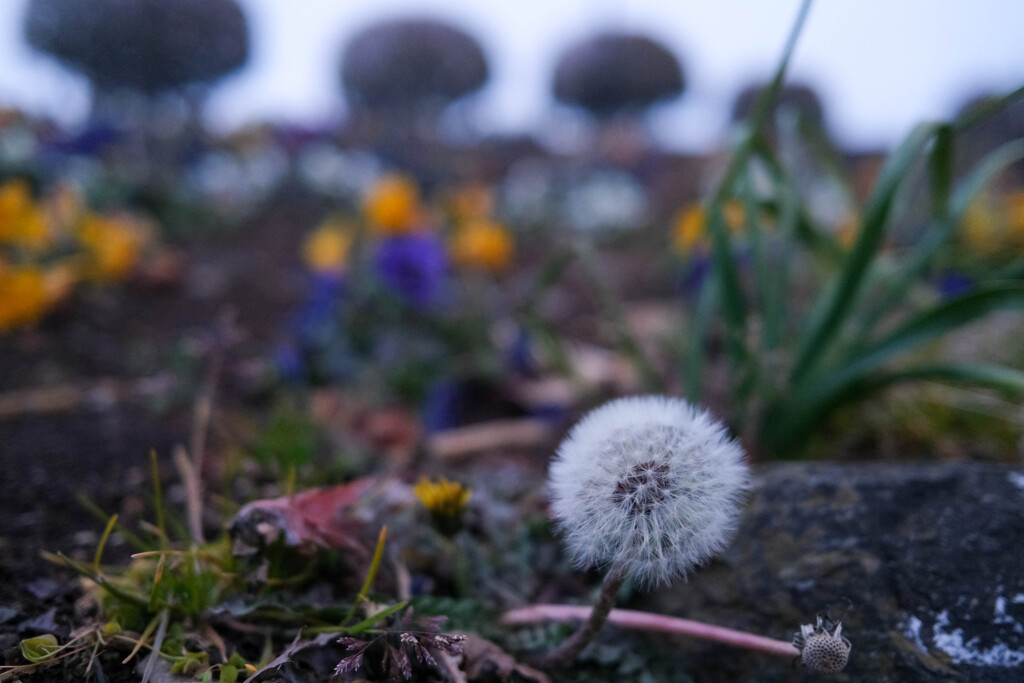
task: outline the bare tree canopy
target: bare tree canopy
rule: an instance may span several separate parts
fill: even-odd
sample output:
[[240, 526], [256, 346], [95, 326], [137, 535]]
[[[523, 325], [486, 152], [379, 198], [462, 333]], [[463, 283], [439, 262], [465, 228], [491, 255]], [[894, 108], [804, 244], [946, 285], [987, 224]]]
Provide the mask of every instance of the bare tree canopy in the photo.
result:
[[355, 35], [347, 44], [342, 54], [341, 85], [351, 106], [371, 109], [407, 107], [411, 108], [442, 107], [480, 88], [488, 78], [489, 72], [485, 56], [479, 43], [467, 33], [446, 23], [426, 18], [403, 18], [373, 24]]
[[249, 56], [249, 36], [244, 14], [234, 0], [30, 0], [25, 17], [25, 36], [31, 46], [56, 58], [71, 68], [83, 73], [99, 88], [129, 87], [149, 94], [190, 84], [211, 82], [242, 66]]
[[685, 81], [680, 61], [665, 47], [645, 35], [606, 33], [591, 38], [569, 48], [558, 61], [554, 76], [554, 96], [561, 102], [583, 108], [595, 116], [604, 117], [626, 111], [641, 111], [656, 103], [679, 96], [684, 91]]

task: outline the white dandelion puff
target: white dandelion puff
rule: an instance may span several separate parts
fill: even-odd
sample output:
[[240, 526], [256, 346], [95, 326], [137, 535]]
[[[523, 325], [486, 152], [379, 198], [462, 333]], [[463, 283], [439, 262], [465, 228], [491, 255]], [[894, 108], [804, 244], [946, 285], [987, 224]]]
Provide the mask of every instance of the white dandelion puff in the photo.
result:
[[647, 586], [663, 584], [686, 573], [721, 551], [733, 536], [739, 513], [739, 502], [749, 475], [742, 448], [713, 417], [683, 400], [656, 396], [620, 398], [592, 411], [579, 422], [560, 445], [549, 472], [553, 514], [575, 561], [582, 566], [607, 565]]

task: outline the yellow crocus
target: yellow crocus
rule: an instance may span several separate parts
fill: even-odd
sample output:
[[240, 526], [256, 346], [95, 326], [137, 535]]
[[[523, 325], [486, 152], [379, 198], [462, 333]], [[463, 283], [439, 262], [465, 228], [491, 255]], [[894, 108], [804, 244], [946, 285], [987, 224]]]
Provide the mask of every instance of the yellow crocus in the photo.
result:
[[453, 261], [458, 267], [477, 268], [493, 272], [498, 272], [506, 268], [510, 262], [514, 251], [514, 243], [510, 233], [502, 224], [489, 220], [474, 220], [457, 228], [450, 245], [450, 249]]
[[963, 244], [970, 250], [978, 254], [989, 255], [998, 250], [1000, 241], [1001, 219], [1000, 212], [990, 197], [982, 196], [971, 202], [964, 215], [960, 235]]
[[420, 203], [419, 190], [414, 180], [408, 176], [397, 174], [390, 174], [382, 177], [374, 186], [367, 195], [364, 202], [364, 214], [372, 229], [381, 234], [403, 234], [414, 230], [422, 219], [423, 212]]
[[50, 303], [47, 293], [43, 272], [37, 266], [4, 267], [0, 266], [0, 333], [13, 328], [33, 323], [42, 317], [48, 310]]
[[78, 230], [78, 239], [85, 249], [89, 264], [88, 275], [96, 280], [105, 281], [123, 279], [130, 274], [139, 260], [143, 250], [149, 240], [148, 231], [141, 221], [127, 215], [118, 215], [104, 216], [90, 213], [83, 217]]
[[50, 245], [51, 241], [43, 208], [34, 201], [29, 183], [20, 177], [0, 185], [0, 243], [13, 244], [32, 251], [41, 251]]
[[[676, 252], [686, 256], [697, 246], [703, 247], [707, 245], [710, 235], [705, 208], [700, 203], [695, 203], [683, 208], [677, 213], [672, 232], [672, 244]], [[743, 226], [745, 219], [745, 212], [742, 205], [737, 201], [729, 201], [723, 207], [723, 213], [726, 225], [733, 234], [738, 233]]]
[[340, 273], [344, 270], [348, 263], [354, 232], [348, 222], [338, 216], [331, 216], [305, 238], [302, 247], [302, 254], [303, 260], [310, 269], [316, 272], [327, 273]]
[[1005, 203], [1007, 219], [1008, 236], [1010, 241], [1018, 248], [1024, 248], [1024, 190], [1016, 190], [1008, 194], [1005, 199]]

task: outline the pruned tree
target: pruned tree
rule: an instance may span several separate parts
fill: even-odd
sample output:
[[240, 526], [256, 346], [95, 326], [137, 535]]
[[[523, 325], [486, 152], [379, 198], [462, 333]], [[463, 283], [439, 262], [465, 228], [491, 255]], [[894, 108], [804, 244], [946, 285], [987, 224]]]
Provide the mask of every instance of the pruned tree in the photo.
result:
[[389, 133], [408, 134], [418, 125], [433, 129], [441, 112], [454, 102], [480, 89], [489, 78], [489, 69], [482, 47], [472, 36], [455, 26], [431, 18], [411, 17], [383, 21], [366, 27], [351, 38], [342, 52], [340, 71], [341, 86], [354, 116], [369, 114], [375, 119], [390, 126]]
[[556, 65], [553, 87], [555, 98], [560, 102], [581, 108], [600, 120], [623, 114], [637, 117], [654, 104], [672, 99], [682, 94], [686, 85], [681, 64], [668, 48], [648, 37], [642, 35], [621, 33], [603, 33], [576, 44], [563, 53]]
[[248, 58], [249, 42], [246, 20], [235, 0], [30, 0], [26, 11], [24, 28], [27, 41], [33, 48], [51, 55], [70, 68], [84, 74], [98, 90], [130, 88], [150, 95], [192, 84], [210, 83], [242, 66]]
[[92, 110], [89, 125], [113, 126], [119, 130], [118, 143], [107, 155], [115, 171], [131, 179], [133, 186], [152, 190], [154, 197], [163, 197], [182, 163], [186, 162], [205, 134], [198, 118], [209, 85], [246, 63], [249, 53], [249, 37], [246, 19], [236, 0], [29, 0], [24, 17], [24, 34], [28, 44], [88, 78], [93, 87]]

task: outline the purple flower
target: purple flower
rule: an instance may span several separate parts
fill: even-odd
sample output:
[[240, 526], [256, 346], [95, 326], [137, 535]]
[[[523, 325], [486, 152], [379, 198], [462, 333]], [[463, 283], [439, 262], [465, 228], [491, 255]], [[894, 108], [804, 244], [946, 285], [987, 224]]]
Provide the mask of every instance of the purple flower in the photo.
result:
[[968, 292], [974, 285], [974, 280], [970, 277], [962, 273], [955, 271], [945, 271], [938, 276], [936, 287], [943, 301], [956, 298]]
[[444, 244], [436, 236], [425, 234], [388, 236], [380, 241], [376, 255], [376, 269], [381, 282], [407, 304], [415, 308], [428, 308], [438, 303], [442, 295], [447, 262]]
[[306, 300], [294, 316], [292, 326], [295, 334], [301, 344], [310, 344], [321, 340], [334, 323], [338, 314], [338, 309], [345, 292], [345, 280], [341, 275], [332, 273], [315, 273], [311, 278]]

